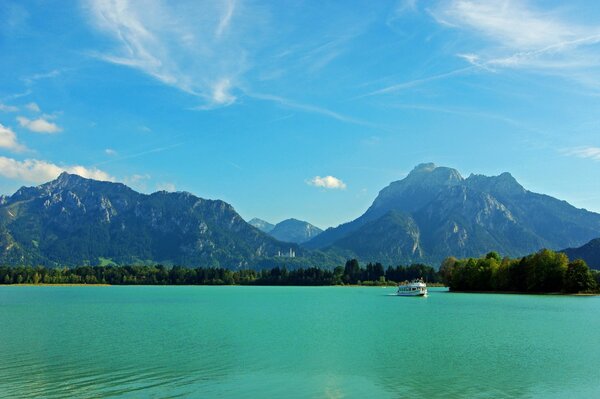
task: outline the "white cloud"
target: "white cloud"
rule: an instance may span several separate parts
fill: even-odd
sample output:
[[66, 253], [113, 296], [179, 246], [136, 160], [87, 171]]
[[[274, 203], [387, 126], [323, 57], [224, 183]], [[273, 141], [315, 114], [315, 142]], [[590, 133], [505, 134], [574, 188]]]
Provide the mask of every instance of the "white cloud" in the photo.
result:
[[176, 187], [174, 183], [170, 182], [162, 182], [164, 183], [159, 183], [156, 185], [156, 189], [160, 191], [176, 192]]
[[15, 106], [8, 105], [0, 103], [0, 111], [5, 112], [15, 112], [19, 111], [19, 108]]
[[105, 154], [110, 156], [114, 156], [118, 155], [117, 151], [113, 149], [109, 148], [108, 148], [104, 150]]
[[46, 161], [33, 159], [27, 159], [23, 161], [19, 161], [11, 158], [0, 156], [0, 175], [10, 179], [14, 179], [34, 183], [42, 183], [54, 179], [59, 176], [62, 172], [66, 172], [97, 180], [108, 181], [114, 181], [115, 179], [107, 173], [94, 167], [90, 168], [78, 165], [70, 166], [60, 166]]
[[307, 181], [307, 184], [318, 187], [329, 189], [344, 189], [348, 186], [341, 180], [335, 177], [331, 176], [319, 177], [321, 176], [316, 176], [311, 179]]
[[229, 79], [225, 78], [220, 80], [214, 85], [213, 90], [212, 97], [215, 103], [223, 105], [228, 105], [232, 103], [236, 100], [236, 97], [230, 94], [231, 87], [231, 83]]
[[34, 102], [29, 102], [25, 107], [29, 110], [37, 113], [41, 112], [41, 110], [39, 106]]
[[453, 28], [471, 31], [479, 38], [487, 39], [488, 46], [480, 50], [478, 54], [470, 53], [460, 56], [474, 65], [487, 67], [543, 69], [562, 73], [564, 69], [600, 67], [597, 45], [600, 41], [600, 26], [587, 26], [571, 22], [556, 12], [539, 10], [529, 5], [527, 1], [507, 0], [503, 1], [491, 0], [474, 1], [466, 0], [444, 1], [430, 11], [434, 18], [440, 23]]
[[16, 135], [10, 128], [0, 124], [0, 148], [5, 148], [11, 151], [16, 152], [22, 152], [28, 149], [23, 145], [18, 142]]
[[259, 29], [256, 12], [246, 18], [242, 18], [243, 8], [233, 0], [203, 2], [201, 7], [194, 1], [181, 1], [174, 4], [158, 0], [140, 1], [122, 0], [87, 0], [90, 20], [96, 28], [114, 39], [115, 47], [95, 55], [105, 61], [137, 69], [161, 82], [205, 100], [205, 108], [230, 105], [236, 98], [229, 93], [238, 85], [238, 77], [247, 69], [246, 52], [241, 43], [249, 36], [245, 28]]
[[62, 129], [54, 123], [50, 122], [43, 118], [40, 118], [31, 120], [25, 117], [19, 116], [17, 120], [21, 126], [31, 131], [38, 133], [50, 133], [48, 134], [56, 133], [62, 131]]
[[587, 146], [589, 147], [578, 147], [574, 148], [566, 149], [562, 151], [565, 155], [581, 158], [591, 159], [596, 161], [600, 161], [600, 147]]

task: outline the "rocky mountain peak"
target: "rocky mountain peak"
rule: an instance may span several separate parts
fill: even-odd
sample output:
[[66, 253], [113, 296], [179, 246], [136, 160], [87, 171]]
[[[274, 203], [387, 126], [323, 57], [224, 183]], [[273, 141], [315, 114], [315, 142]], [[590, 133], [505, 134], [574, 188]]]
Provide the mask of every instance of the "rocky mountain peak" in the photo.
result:
[[497, 176], [491, 176], [477, 175], [473, 174], [466, 180], [466, 184], [470, 187], [479, 190], [491, 193], [495, 195], [502, 196], [510, 195], [510, 196], [526, 194], [525, 188], [519, 184], [517, 180], [508, 172], [505, 172]]

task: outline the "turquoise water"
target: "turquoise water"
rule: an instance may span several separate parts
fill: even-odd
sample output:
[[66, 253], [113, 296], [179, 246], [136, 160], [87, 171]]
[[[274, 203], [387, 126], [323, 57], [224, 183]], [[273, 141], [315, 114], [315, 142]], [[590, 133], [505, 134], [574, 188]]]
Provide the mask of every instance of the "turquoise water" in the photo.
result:
[[0, 397], [84, 397], [319, 398], [377, 398], [452, 397], [459, 398], [600, 397], [600, 297], [581, 297], [459, 294], [433, 290], [428, 298], [389, 297], [394, 288], [302, 287], [5, 287], [0, 287]]

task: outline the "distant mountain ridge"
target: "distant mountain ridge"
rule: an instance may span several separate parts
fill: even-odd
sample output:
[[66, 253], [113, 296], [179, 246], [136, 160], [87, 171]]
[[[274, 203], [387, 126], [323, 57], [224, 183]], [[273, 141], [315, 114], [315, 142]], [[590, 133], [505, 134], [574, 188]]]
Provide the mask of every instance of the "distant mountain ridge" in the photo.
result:
[[327, 263], [327, 258], [289, 243], [282, 243], [246, 223], [229, 204], [219, 200], [206, 200], [185, 192], [170, 193], [162, 191], [147, 195], [136, 192], [123, 184], [97, 181], [64, 172], [54, 181], [35, 187], [23, 187], [10, 197], [3, 197], [0, 206], [0, 264], [61, 266], [110, 263], [126, 264], [137, 263], [160, 263], [189, 266], [240, 268], [279, 265], [283, 259], [275, 257], [279, 253], [287, 253], [291, 248], [299, 258], [295, 262]]
[[304, 245], [308, 248], [336, 251], [355, 256], [364, 261], [379, 261], [385, 263], [402, 263], [421, 262], [437, 264], [447, 256], [467, 257], [481, 255], [492, 250], [511, 256], [521, 256], [545, 247], [555, 249], [581, 245], [592, 238], [600, 236], [600, 214], [576, 208], [567, 203], [548, 196], [527, 191], [508, 173], [490, 177], [479, 175], [472, 175], [465, 179], [454, 169], [428, 163], [419, 165], [404, 179], [392, 183], [381, 191], [367, 211], [355, 220], [327, 230]]
[[282, 242], [289, 242], [298, 244], [303, 243], [319, 235], [323, 230], [315, 226], [308, 222], [292, 218], [280, 222], [275, 225], [258, 218], [253, 218], [248, 223]]
[[577, 259], [582, 259], [587, 263], [589, 267], [600, 271], [600, 237], [592, 240], [580, 247], [576, 248], [568, 248], [562, 251], [572, 260]]
[[257, 218], [252, 218], [248, 223], [253, 226], [266, 233], [269, 233], [276, 226], [264, 220]]
[[321, 234], [323, 230], [307, 222], [291, 218], [283, 221], [274, 226], [274, 228], [268, 233], [272, 236], [280, 241], [301, 244]]

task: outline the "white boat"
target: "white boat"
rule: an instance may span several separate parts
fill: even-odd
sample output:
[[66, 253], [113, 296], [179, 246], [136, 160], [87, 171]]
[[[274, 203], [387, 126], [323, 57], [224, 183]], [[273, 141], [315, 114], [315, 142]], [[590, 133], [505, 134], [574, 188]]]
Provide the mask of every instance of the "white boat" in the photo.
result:
[[427, 296], [427, 292], [428, 294], [426, 283], [421, 279], [416, 279], [409, 282], [401, 283], [399, 284], [398, 289], [396, 295], [401, 296]]

